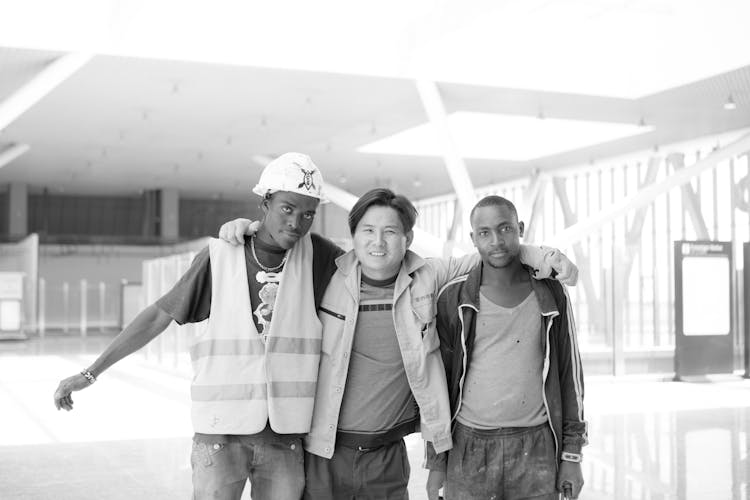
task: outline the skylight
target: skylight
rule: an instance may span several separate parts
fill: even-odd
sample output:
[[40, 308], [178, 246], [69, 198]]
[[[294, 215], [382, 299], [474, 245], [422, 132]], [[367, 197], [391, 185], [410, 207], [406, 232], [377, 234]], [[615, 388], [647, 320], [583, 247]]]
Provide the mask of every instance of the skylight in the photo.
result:
[[[449, 115], [447, 121], [457, 147], [461, 155], [466, 158], [525, 161], [652, 131], [652, 127], [647, 127], [617, 123], [592, 122], [549, 118], [542, 119], [533, 117], [466, 112], [456, 112]], [[359, 152], [398, 155], [439, 156], [444, 154], [432, 124], [427, 123], [403, 131], [361, 147]]]

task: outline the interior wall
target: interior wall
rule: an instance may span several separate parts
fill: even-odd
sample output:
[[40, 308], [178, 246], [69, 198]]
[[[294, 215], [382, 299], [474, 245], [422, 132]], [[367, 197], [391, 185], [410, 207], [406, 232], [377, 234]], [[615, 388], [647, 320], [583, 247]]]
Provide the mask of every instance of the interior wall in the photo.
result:
[[179, 202], [179, 232], [180, 238], [195, 238], [210, 236], [216, 237], [220, 228], [223, 223], [239, 217], [259, 220], [262, 216], [262, 212], [259, 207], [260, 197], [253, 195], [244, 201], [226, 200], [213, 200], [181, 198]]
[[30, 232], [36, 232], [42, 236], [49, 235], [96, 235], [141, 236], [143, 232], [144, 204], [142, 197], [81, 196], [69, 195], [55, 195], [43, 193], [41, 194], [30, 194], [28, 198], [28, 227]]

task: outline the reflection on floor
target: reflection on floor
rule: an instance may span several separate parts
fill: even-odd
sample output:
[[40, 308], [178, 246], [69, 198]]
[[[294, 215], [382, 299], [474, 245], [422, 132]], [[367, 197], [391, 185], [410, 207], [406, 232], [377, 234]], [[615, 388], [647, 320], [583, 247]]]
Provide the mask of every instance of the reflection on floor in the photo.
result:
[[[0, 499], [184, 499], [190, 497], [190, 464], [189, 380], [185, 373], [154, 366], [136, 355], [111, 368], [95, 386], [75, 395], [75, 410], [69, 413], [55, 410], [51, 398], [58, 381], [88, 365], [110, 338], [90, 337], [86, 340], [49, 338], [0, 344]], [[726, 500], [750, 500], [750, 381], [735, 377], [716, 378], [704, 383], [674, 383], [649, 379], [617, 378], [587, 378], [586, 407], [591, 442], [585, 449], [584, 473], [586, 485], [580, 499], [652, 500], [657, 499]], [[418, 436], [410, 436], [408, 442], [412, 468], [410, 491], [411, 499], [424, 499], [425, 471], [421, 469], [422, 446]]]

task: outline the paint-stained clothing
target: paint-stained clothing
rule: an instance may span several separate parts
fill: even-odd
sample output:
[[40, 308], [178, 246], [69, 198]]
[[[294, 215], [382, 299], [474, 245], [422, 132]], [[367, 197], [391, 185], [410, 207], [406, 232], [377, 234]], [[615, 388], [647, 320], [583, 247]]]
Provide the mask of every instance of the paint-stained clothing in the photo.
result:
[[[578, 453], [587, 442], [587, 424], [584, 418], [583, 398], [584, 394], [583, 375], [573, 316], [567, 291], [559, 282], [549, 279], [537, 280], [531, 279], [531, 285], [540, 306], [544, 359], [542, 376], [544, 403], [549, 423], [555, 442], [555, 453], [558, 461], [563, 451]], [[441, 352], [448, 382], [451, 410], [454, 417], [460, 410], [464, 381], [475, 354], [476, 319], [480, 304], [479, 296], [482, 276], [482, 264], [468, 274], [447, 284], [440, 292], [437, 303], [437, 323]], [[436, 456], [433, 449], [428, 445], [426, 466], [431, 469], [446, 470], [445, 455]]]
[[221, 439], [193, 440], [191, 459], [194, 489], [193, 500], [213, 499], [232, 500], [240, 499], [248, 477], [252, 485], [252, 500], [299, 500], [303, 493], [305, 484], [304, 455], [300, 436], [275, 434], [269, 427], [262, 432], [247, 436], [222, 436]]
[[554, 455], [555, 444], [549, 426], [545, 424], [529, 427], [513, 427], [491, 430], [479, 430], [470, 428], [458, 423], [454, 431], [454, 447], [448, 454], [447, 476], [445, 487], [445, 498], [453, 500], [473, 500], [477, 499], [500, 500], [530, 499], [537, 500], [558, 500], [560, 496], [556, 489], [557, 462]]
[[463, 389], [462, 405], [455, 419], [459, 422], [475, 429], [492, 429], [512, 427], [532, 427], [547, 421], [542, 394], [543, 344], [541, 340], [541, 313], [536, 295], [532, 292], [516, 307], [503, 307], [493, 302], [480, 292], [480, 309], [477, 315], [475, 347], [472, 365], [467, 371]]

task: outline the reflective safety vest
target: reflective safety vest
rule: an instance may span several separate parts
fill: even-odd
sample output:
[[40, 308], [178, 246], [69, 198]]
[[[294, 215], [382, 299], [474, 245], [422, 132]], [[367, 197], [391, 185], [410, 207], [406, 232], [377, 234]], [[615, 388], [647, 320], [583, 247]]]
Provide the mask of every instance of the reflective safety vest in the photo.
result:
[[253, 322], [244, 249], [214, 238], [209, 243], [212, 289], [210, 314], [203, 332], [196, 337], [190, 349], [194, 373], [191, 390], [193, 427], [197, 433], [248, 435], [260, 432], [268, 422], [276, 433], [307, 433], [310, 429], [320, 355], [322, 327], [315, 310], [312, 277], [312, 242], [308, 233], [291, 250], [282, 273], [267, 338], [264, 343]]

